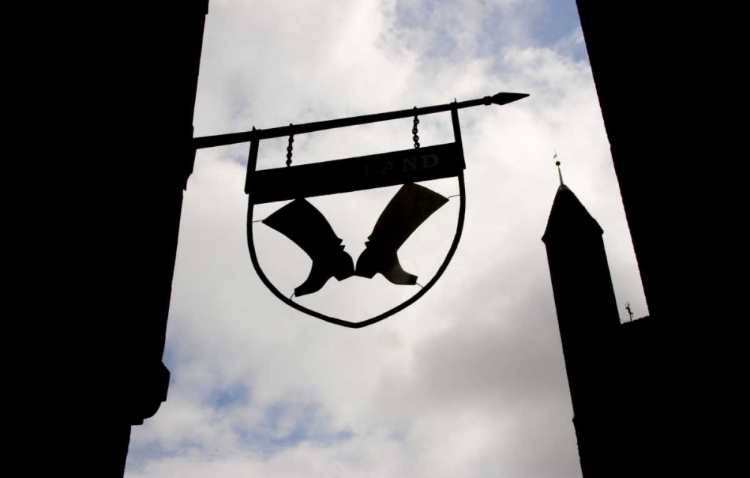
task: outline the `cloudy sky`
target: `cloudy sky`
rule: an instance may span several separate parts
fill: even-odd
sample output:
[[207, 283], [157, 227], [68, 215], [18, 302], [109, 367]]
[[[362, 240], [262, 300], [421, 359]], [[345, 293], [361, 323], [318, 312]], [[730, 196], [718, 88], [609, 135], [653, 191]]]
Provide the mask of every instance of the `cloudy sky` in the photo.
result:
[[[361, 331], [342, 328], [306, 316], [284, 305], [262, 286], [250, 262], [245, 234], [247, 202], [243, 191], [248, 144], [200, 151], [185, 196], [164, 362], [173, 373], [168, 398], [155, 417], [134, 428], [126, 476], [133, 478], [192, 477], [580, 477], [569, 395], [542, 234], [559, 181], [552, 156], [557, 150], [566, 182], [601, 225], [622, 319], [628, 317], [623, 304], [629, 300], [637, 317], [647, 312], [574, 0], [210, 0], [195, 115], [196, 137], [231, 132], [473, 99], [502, 91], [530, 93], [530, 97], [508, 106], [484, 106], [460, 111], [466, 160], [467, 210], [462, 242], [443, 278], [414, 307]], [[411, 148], [411, 119], [295, 136], [294, 162], [298, 164]], [[297, 299], [308, 307], [351, 320], [362, 320], [389, 308], [415, 293], [414, 287], [392, 285], [379, 275], [372, 279], [331, 280], [319, 293]], [[355, 261], [380, 212], [398, 188], [389, 188], [310, 199], [329, 220]], [[405, 269], [427, 282], [443, 260], [455, 230], [458, 202], [454, 197], [409, 238], [398, 254]], [[281, 291], [289, 294], [308, 276], [311, 260], [289, 240], [261, 223], [254, 224], [260, 264]], [[452, 141], [449, 113], [420, 118], [422, 146]], [[259, 168], [284, 167], [286, 138], [261, 143]], [[459, 193], [455, 179], [423, 183], [446, 196]], [[265, 218], [282, 204], [256, 207], [255, 219]]]

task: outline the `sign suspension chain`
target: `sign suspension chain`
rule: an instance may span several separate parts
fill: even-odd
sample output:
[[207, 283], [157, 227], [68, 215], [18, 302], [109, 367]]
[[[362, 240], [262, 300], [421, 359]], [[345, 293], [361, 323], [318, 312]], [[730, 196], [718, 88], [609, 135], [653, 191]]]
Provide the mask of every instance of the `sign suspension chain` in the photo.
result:
[[[418, 128], [419, 120], [416, 114], [415, 113], [413, 124], [413, 129], [412, 129], [414, 144], [414, 148], [416, 149], [420, 148], [419, 138], [418, 133]], [[416, 110], [417, 108], [415, 105], [414, 109]]]
[[[294, 138], [294, 134], [290, 134], [288, 142], [287, 153], [286, 158], [287, 156], [286, 167], [290, 167], [292, 163], [292, 155]], [[294, 126], [292, 125], [294, 124], [290, 123], [290, 127]]]

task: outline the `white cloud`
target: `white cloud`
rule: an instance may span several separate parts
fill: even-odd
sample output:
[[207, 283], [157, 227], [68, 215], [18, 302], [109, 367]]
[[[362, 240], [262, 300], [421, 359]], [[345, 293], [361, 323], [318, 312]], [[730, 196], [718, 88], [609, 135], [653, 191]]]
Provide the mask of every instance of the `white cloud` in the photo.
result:
[[[344, 329], [307, 317], [287, 307], [264, 288], [250, 264], [245, 235], [244, 159], [248, 145], [200, 151], [185, 197], [167, 340], [168, 360], [173, 377], [168, 399], [155, 417], [133, 431], [128, 477], [223, 477], [580, 476], [569, 398], [542, 235], [558, 181], [551, 154], [558, 150], [567, 182], [602, 226], [618, 299], [646, 311], [590, 70], [559, 43], [545, 47], [526, 43], [529, 15], [514, 16], [515, 2], [273, 1], [212, 0], [207, 20], [195, 121], [197, 136], [268, 127], [481, 97], [502, 90], [532, 93], [530, 98], [506, 107], [482, 107], [460, 112], [467, 163], [467, 216], [462, 242], [443, 279], [417, 304], [382, 323], [360, 330]], [[296, 136], [294, 163], [332, 159], [411, 147], [411, 120]], [[377, 217], [396, 188], [310, 200], [326, 215], [355, 261]], [[377, 277], [370, 282], [356, 277], [340, 283], [332, 279], [320, 293], [299, 300], [314, 307], [358, 318], [414, 292]], [[445, 255], [455, 226], [457, 202], [452, 198], [399, 251], [404, 268], [427, 280]], [[310, 261], [296, 246], [262, 224], [255, 225], [261, 263], [281, 290], [290, 292], [306, 278]], [[491, 55], [484, 53], [482, 19], [499, 9], [506, 13], [502, 25], [514, 25], [505, 45]], [[423, 117], [419, 132], [423, 146], [451, 140], [449, 117]], [[283, 166], [286, 140], [262, 142], [260, 168]], [[458, 192], [454, 181], [444, 180], [429, 186], [447, 196]], [[433, 32], [453, 34], [457, 49], [439, 49], [446, 37]], [[259, 207], [255, 217], [263, 218], [278, 206]], [[424, 22], [403, 17], [422, 14]]]

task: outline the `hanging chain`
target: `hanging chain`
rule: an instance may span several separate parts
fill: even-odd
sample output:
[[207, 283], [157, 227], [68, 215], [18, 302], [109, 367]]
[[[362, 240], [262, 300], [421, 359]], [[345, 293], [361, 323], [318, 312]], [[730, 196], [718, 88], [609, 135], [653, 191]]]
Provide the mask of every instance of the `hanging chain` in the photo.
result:
[[[287, 156], [286, 154], [287, 159], [286, 163], [287, 167], [290, 167], [292, 163], [292, 154], [293, 149], [294, 135], [290, 134], [288, 142], [287, 152]], [[289, 127], [293, 126], [292, 122]]]
[[[416, 149], [420, 148], [419, 138], [418, 133], [418, 127], [419, 121], [417, 115], [414, 116], [414, 117], [412, 133], [413, 133], [414, 147]], [[414, 109], [416, 110], [417, 108], [415, 105]]]

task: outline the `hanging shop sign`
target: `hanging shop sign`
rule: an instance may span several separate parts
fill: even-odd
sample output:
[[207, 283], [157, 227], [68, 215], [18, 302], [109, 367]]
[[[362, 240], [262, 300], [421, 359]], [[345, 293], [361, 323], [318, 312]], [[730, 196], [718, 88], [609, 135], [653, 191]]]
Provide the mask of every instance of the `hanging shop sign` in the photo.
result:
[[[442, 105], [262, 130], [194, 139], [195, 149], [245, 142], [250, 142], [245, 191], [248, 196], [247, 238], [252, 264], [264, 285], [277, 297], [291, 307], [318, 319], [350, 328], [361, 328], [378, 322], [399, 312], [423, 297], [442, 276], [453, 257], [461, 237], [465, 214], [464, 155], [457, 109], [490, 104], [502, 105], [524, 98], [526, 94], [500, 93], [491, 97]], [[319, 291], [332, 277], [340, 281], [353, 276], [372, 278], [378, 273], [396, 285], [417, 285], [417, 275], [405, 271], [399, 263], [398, 250], [418, 227], [447, 202], [448, 198], [419, 184], [424, 181], [455, 177], [458, 182], [460, 205], [456, 230], [450, 249], [438, 271], [416, 294], [397, 306], [381, 314], [363, 321], [355, 322], [326, 315], [308, 308], [292, 299]], [[414, 116], [413, 133], [414, 148], [410, 149], [311, 164], [292, 165], [294, 136], [316, 131], [397, 119]], [[354, 262], [324, 215], [306, 199], [312, 197], [344, 193], [396, 185], [402, 185], [381, 213], [368, 238], [365, 249]], [[296, 288], [291, 296], [280, 291], [267, 277], [258, 262], [254, 240], [253, 227], [259, 222], [283, 234], [304, 251], [312, 261], [312, 268], [306, 280]], [[419, 116], [450, 111], [455, 141], [450, 143], [420, 148], [418, 132]], [[288, 136], [286, 167], [256, 171], [260, 140]], [[255, 205], [292, 200], [261, 221], [252, 220]]]

